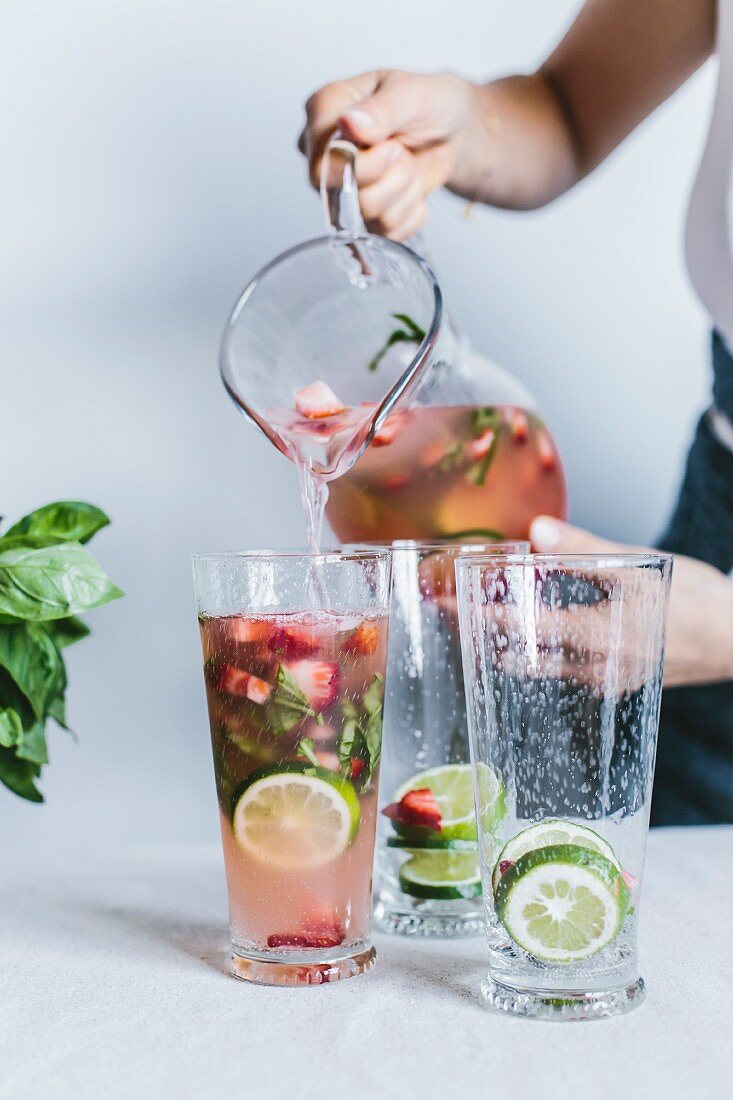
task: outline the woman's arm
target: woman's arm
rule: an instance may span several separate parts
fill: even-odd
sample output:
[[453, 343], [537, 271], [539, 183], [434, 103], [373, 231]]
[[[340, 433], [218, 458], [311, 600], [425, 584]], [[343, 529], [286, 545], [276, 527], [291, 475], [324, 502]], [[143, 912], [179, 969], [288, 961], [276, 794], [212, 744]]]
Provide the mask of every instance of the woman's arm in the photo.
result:
[[447, 186], [495, 205], [517, 208], [537, 207], [559, 196], [599, 165], [658, 105], [670, 96], [713, 52], [715, 32], [715, 0], [588, 0], [559, 46], [534, 75], [499, 81], [477, 88], [470, 125], [463, 131], [456, 165], [470, 166], [469, 148], [483, 150], [483, 164], [476, 163], [466, 172], [456, 171]]
[[307, 121], [299, 145], [308, 158], [313, 182], [317, 184], [321, 155], [328, 136], [338, 124], [364, 150], [356, 164], [363, 213], [370, 228], [401, 240], [415, 232], [427, 216], [426, 198], [440, 185], [462, 195], [502, 207], [521, 209], [541, 206], [563, 193], [596, 167], [651, 111], [685, 81], [714, 50], [715, 0], [588, 0], [567, 34], [546, 63], [533, 75], [512, 77], [478, 86], [451, 74], [428, 75], [381, 69], [323, 87], [306, 104]]

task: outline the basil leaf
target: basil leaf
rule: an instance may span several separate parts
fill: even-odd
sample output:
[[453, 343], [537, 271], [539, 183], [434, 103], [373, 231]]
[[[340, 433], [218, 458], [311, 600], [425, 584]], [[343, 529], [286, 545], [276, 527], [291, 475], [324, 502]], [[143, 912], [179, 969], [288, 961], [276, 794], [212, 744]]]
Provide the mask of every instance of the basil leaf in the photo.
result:
[[22, 720], [16, 711], [11, 708], [0, 710], [0, 746], [9, 748], [15, 745], [23, 730]]
[[29, 761], [40, 766], [49, 762], [43, 722], [38, 722], [24, 730], [16, 746], [16, 755], [19, 759]]
[[369, 772], [370, 778], [375, 770], [381, 755], [383, 703], [383, 679], [379, 674], [375, 674], [374, 681], [366, 691], [362, 701], [364, 716], [364, 739], [369, 755]]
[[53, 640], [59, 649], [65, 648], [90, 635], [90, 628], [80, 619], [75, 616], [70, 617], [44, 623], [43, 627]]
[[17, 535], [24, 535], [85, 543], [98, 531], [110, 523], [109, 517], [100, 509], [93, 505], [83, 502], [68, 501], [49, 504], [32, 512], [25, 516], [6, 532], [5, 538]]
[[495, 407], [484, 407], [474, 410], [472, 421], [474, 433], [477, 438], [483, 434], [489, 428], [493, 430], [494, 436], [487, 454], [472, 467], [468, 474], [469, 480], [475, 485], [481, 487], [485, 484], [488, 471], [496, 455], [500, 436], [501, 422], [501, 415]]
[[72, 732], [67, 725], [64, 694], [62, 693], [55, 696], [48, 705], [46, 712], [47, 716], [53, 718], [56, 723], [67, 731]]
[[0, 664], [8, 673], [30, 704], [37, 720], [43, 720], [50, 699], [64, 689], [66, 684], [65, 672], [60, 654], [52, 639], [41, 626], [33, 623], [0, 626]]
[[18, 759], [12, 749], [0, 747], [0, 781], [18, 796], [33, 802], [40, 803], [44, 801], [43, 796], [35, 786], [34, 781], [40, 773], [40, 767], [29, 760]]
[[298, 747], [298, 752], [302, 755], [313, 765], [317, 768], [320, 768], [320, 763], [314, 749], [314, 743], [312, 739], [305, 738], [300, 740]]
[[402, 329], [396, 329], [388, 336], [386, 341], [368, 364], [368, 371], [375, 372], [378, 368], [379, 364], [389, 349], [397, 343], [406, 342], [420, 344], [425, 337], [425, 332], [407, 314], [393, 313], [392, 317], [401, 322], [406, 327]]
[[357, 747], [357, 742], [360, 737], [356, 710], [350, 701], [344, 701], [343, 706], [345, 720], [339, 744], [338, 755], [341, 768], [350, 768], [351, 758]]
[[316, 713], [311, 706], [292, 675], [282, 663], [278, 668], [275, 687], [269, 709], [273, 733], [278, 736], [291, 730], [306, 718], [316, 718]]
[[25, 548], [15, 545], [8, 548], [0, 539], [0, 614], [32, 621], [46, 621], [66, 618], [120, 597], [123, 593], [109, 578], [90, 554], [79, 543], [71, 542], [38, 548]]

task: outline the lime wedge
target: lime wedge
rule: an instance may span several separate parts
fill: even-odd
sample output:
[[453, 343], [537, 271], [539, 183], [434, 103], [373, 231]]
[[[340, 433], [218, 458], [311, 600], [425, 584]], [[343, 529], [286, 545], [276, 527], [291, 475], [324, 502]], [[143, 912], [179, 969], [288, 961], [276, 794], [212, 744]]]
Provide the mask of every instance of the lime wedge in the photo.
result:
[[492, 876], [492, 885], [495, 893], [501, 875], [500, 866], [506, 862], [514, 863], [527, 853], [533, 850], [554, 845], [578, 845], [605, 856], [621, 872], [622, 867], [611, 845], [596, 832], [583, 824], [563, 819], [548, 818], [527, 827], [507, 842], [502, 849], [495, 864]]
[[400, 869], [399, 878], [400, 886], [404, 893], [424, 899], [451, 900], [475, 898], [481, 894], [481, 881], [477, 853], [454, 851], [432, 851], [415, 855], [404, 863]]
[[609, 945], [619, 933], [628, 909], [629, 891], [617, 867], [605, 856], [584, 846], [573, 844], [562, 844], [535, 849], [522, 856], [501, 877], [495, 893], [496, 914], [511, 938], [519, 947], [538, 960], [559, 964], [576, 962], [590, 957]]
[[[398, 803], [409, 791], [429, 788], [435, 796], [442, 817], [440, 838], [450, 840], [476, 840], [477, 836], [471, 768], [469, 764], [450, 764], [429, 769], [413, 776], [396, 791], [393, 801]], [[418, 841], [427, 833], [436, 831], [413, 826], [407, 826], [395, 821], [395, 828], [400, 835]]]
[[298, 870], [314, 868], [333, 861], [346, 850], [357, 834], [360, 820], [360, 806], [355, 790], [348, 780], [325, 769], [296, 765], [262, 769], [248, 777], [234, 794], [232, 821], [234, 835], [241, 849], [257, 861], [282, 870]]

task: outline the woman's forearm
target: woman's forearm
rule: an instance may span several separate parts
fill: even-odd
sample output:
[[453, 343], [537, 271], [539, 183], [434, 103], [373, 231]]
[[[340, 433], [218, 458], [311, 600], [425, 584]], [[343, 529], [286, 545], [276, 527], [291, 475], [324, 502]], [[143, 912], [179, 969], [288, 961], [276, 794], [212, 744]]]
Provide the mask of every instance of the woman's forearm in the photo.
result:
[[466, 123], [455, 139], [454, 170], [447, 185], [450, 190], [469, 199], [511, 209], [532, 209], [548, 203], [573, 186], [583, 174], [578, 147], [571, 121], [555, 89], [541, 72], [527, 76], [513, 76], [484, 85], [472, 85]]

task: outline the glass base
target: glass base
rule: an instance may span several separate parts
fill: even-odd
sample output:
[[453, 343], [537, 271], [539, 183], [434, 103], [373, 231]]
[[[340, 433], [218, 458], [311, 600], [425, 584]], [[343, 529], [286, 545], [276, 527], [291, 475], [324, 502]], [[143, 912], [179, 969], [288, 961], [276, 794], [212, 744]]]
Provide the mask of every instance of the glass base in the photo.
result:
[[463, 914], [452, 909], [447, 902], [416, 902], [413, 906], [408, 899], [404, 906], [396, 905], [382, 898], [378, 898], [375, 903], [374, 912], [374, 924], [380, 931], [390, 934], [439, 938], [456, 938], [481, 935], [485, 934], [485, 925], [483, 915], [474, 910]]
[[376, 948], [370, 947], [351, 956], [308, 962], [289, 962], [276, 958], [271, 960], [260, 957], [246, 956], [233, 951], [229, 959], [229, 974], [238, 979], [264, 985], [297, 987], [326, 984], [354, 977], [367, 972], [376, 962]]
[[645, 985], [643, 979], [639, 978], [627, 986], [606, 991], [580, 992], [518, 989], [496, 981], [488, 974], [481, 983], [481, 999], [484, 1006], [491, 1009], [529, 1018], [559, 1021], [574, 1021], [604, 1018], [628, 1012], [639, 1006], [645, 998]]

